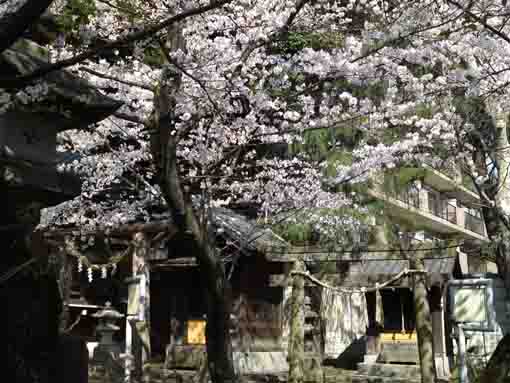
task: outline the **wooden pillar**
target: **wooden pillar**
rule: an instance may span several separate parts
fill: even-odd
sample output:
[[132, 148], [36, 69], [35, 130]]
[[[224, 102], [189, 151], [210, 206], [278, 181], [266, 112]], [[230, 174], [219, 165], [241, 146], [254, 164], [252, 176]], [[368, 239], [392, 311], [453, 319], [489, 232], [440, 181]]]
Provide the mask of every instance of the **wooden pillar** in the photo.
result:
[[404, 334], [406, 333], [405, 322], [405, 309], [401, 290], [397, 289], [399, 300], [401, 315], [401, 333]]
[[[303, 375], [304, 347], [304, 306], [305, 302], [304, 283], [304, 277], [300, 275], [293, 275], [292, 282], [292, 290], [290, 310], [290, 333], [288, 357], [289, 363], [289, 374], [288, 383], [302, 383], [304, 379]], [[294, 271], [304, 271], [304, 264], [300, 261], [296, 261], [294, 265]]]
[[150, 379], [147, 369], [147, 363], [150, 357], [150, 272], [149, 265], [147, 261], [149, 246], [146, 238], [143, 233], [136, 233], [133, 238], [132, 267], [132, 277], [128, 279], [129, 286], [128, 293], [128, 310], [126, 318], [126, 367], [125, 376], [127, 382], [131, 382], [133, 371], [135, 375], [141, 377], [142, 382], [148, 382]]
[[[434, 356], [433, 341], [431, 313], [427, 293], [426, 278], [426, 274], [421, 273], [413, 275], [413, 295], [416, 318], [416, 325], [418, 340], [418, 350], [420, 362], [421, 378], [422, 383], [436, 383], [436, 372]], [[410, 263], [411, 269], [425, 271], [424, 264], [419, 252], [415, 252], [410, 259]]]
[[125, 383], [131, 383], [132, 381], [131, 374], [133, 363], [132, 340], [133, 330], [132, 328], [130, 315], [129, 314], [126, 316], [125, 337], [125, 355], [124, 353], [125, 361]]
[[284, 263], [284, 268], [285, 280], [282, 289], [283, 296], [282, 300], [281, 309], [281, 329], [282, 333], [281, 338], [281, 345], [282, 349], [288, 352], [289, 348], [290, 327], [291, 307], [292, 283], [292, 279], [290, 274], [293, 268], [293, 263]]
[[142, 233], [138, 233], [134, 235], [135, 249], [133, 253], [133, 272], [139, 283], [139, 304], [138, 317], [136, 321], [136, 332], [138, 344], [140, 348], [138, 352], [140, 356], [139, 366], [141, 367], [142, 381], [147, 383], [150, 379], [147, 369], [147, 364], [150, 357], [151, 348], [150, 339], [150, 270], [148, 260], [149, 245], [146, 236]]
[[437, 376], [449, 376], [449, 365], [446, 353], [446, 346], [445, 327], [443, 303], [443, 299], [441, 286], [435, 284], [430, 290], [430, 304], [432, 320], [433, 343]]
[[384, 323], [384, 318], [382, 310], [382, 299], [380, 291], [366, 293], [368, 317], [369, 324], [367, 329], [366, 340], [366, 352], [364, 356], [364, 363], [375, 363], [381, 350], [381, 338], [380, 334]]
[[60, 251], [58, 255], [60, 262], [59, 281], [58, 279], [59, 286], [62, 302], [62, 311], [60, 315], [59, 322], [59, 333], [62, 334], [67, 329], [69, 325], [70, 315], [70, 311], [69, 307], [71, 291], [73, 279], [73, 263], [69, 257], [66, 252]]

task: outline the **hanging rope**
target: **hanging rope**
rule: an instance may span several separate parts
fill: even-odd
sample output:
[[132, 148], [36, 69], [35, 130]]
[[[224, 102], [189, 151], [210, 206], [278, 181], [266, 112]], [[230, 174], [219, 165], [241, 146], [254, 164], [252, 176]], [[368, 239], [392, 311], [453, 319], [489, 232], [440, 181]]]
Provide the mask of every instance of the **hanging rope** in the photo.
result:
[[392, 278], [382, 283], [376, 283], [374, 287], [348, 288], [337, 287], [329, 285], [325, 283], [313, 276], [309, 272], [301, 271], [291, 271], [290, 275], [300, 275], [308, 279], [315, 284], [332, 291], [342, 294], [364, 293], [377, 291], [388, 286], [397, 281], [409, 275], [416, 274], [423, 274], [427, 272], [423, 270], [415, 270], [406, 268], [397, 274]]
[[131, 243], [127, 249], [120, 254], [113, 256], [109, 258], [109, 262], [101, 264], [96, 264], [92, 263], [89, 259], [78, 250], [75, 242], [70, 240], [66, 240], [65, 248], [62, 250], [66, 254], [77, 259], [77, 261], [85, 266], [89, 269], [100, 270], [104, 268], [115, 268], [119, 262], [128, 256], [133, 247]]

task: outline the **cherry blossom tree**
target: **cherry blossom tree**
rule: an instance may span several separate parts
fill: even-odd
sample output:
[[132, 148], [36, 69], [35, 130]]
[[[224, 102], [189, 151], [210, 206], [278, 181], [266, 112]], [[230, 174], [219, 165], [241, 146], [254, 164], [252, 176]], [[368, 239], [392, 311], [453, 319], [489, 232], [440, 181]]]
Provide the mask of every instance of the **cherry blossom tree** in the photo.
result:
[[[52, 212], [52, 225], [73, 224], [85, 228], [110, 226], [151, 217], [167, 209], [180, 231], [191, 233], [199, 251], [198, 258], [209, 286], [209, 348], [211, 376], [215, 382], [234, 380], [228, 330], [229, 303], [225, 299], [228, 288], [225, 271], [207, 224], [211, 206], [249, 207], [267, 222], [306, 221], [324, 240], [341, 241], [333, 227], [359, 224], [360, 219], [342, 213], [348, 208], [360, 209], [355, 192], [345, 193], [345, 185], [367, 182], [381, 170], [425, 162], [444, 167], [457, 163], [472, 177], [487, 207], [497, 208], [498, 228], [490, 235], [502, 239], [508, 218], [486, 186], [492, 173], [486, 168], [487, 158], [497, 161], [487, 125], [474, 123], [482, 113], [488, 121], [505, 110], [508, 99], [508, 11], [505, 1], [431, 1], [353, 0], [334, 1], [282, 0], [164, 1], [127, 1], [76, 0], [53, 2], [52, 9], [63, 29], [49, 47], [53, 62], [19, 78], [0, 78], [1, 111], [31, 102], [41, 90], [40, 80], [52, 70], [69, 68], [125, 103], [116, 115], [89, 131], [73, 131], [60, 136], [61, 150], [69, 153], [60, 164], [86, 175], [81, 197]], [[10, 15], [18, 15], [32, 2], [9, 2]], [[20, 32], [3, 28], [6, 45]], [[30, 24], [46, 7], [30, 8]], [[497, 256], [506, 260], [507, 249], [503, 246]], [[478, 108], [464, 108], [475, 100]]]

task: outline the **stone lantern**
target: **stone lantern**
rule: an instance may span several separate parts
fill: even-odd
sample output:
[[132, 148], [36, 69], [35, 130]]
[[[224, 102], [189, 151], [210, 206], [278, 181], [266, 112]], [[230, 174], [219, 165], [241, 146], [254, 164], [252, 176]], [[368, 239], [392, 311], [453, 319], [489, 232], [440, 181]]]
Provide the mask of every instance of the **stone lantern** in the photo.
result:
[[104, 375], [103, 378], [114, 383], [122, 381], [124, 368], [124, 363], [121, 358], [121, 346], [113, 340], [113, 334], [121, 328], [114, 323], [125, 316], [112, 308], [110, 302], [106, 302], [104, 309], [92, 315], [92, 317], [97, 318], [99, 322], [95, 329], [100, 336], [99, 343], [95, 349], [91, 363], [96, 366], [96, 372], [98, 367], [102, 367]]
[[113, 339], [113, 334], [121, 328], [115, 324], [118, 320], [123, 318], [124, 315], [113, 309], [110, 302], [106, 302], [104, 309], [92, 315], [95, 319], [96, 317], [99, 321], [96, 330], [100, 337], [98, 348], [108, 348], [108, 352], [116, 351], [120, 351], [120, 347]]

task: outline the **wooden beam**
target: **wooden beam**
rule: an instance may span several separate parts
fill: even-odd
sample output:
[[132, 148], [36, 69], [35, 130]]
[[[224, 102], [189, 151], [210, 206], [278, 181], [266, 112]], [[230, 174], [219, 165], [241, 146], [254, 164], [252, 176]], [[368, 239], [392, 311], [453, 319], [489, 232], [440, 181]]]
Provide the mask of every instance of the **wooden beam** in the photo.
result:
[[300, 261], [311, 262], [315, 261], [319, 262], [352, 261], [356, 261], [376, 259], [406, 259], [398, 250], [394, 251], [366, 251], [350, 251], [340, 248], [326, 249], [328, 248], [314, 247], [307, 246], [305, 247], [292, 247], [282, 248], [278, 247], [266, 249], [265, 257], [270, 262], [278, 262], [291, 263], [295, 261]]
[[178, 232], [176, 228], [170, 220], [160, 220], [162, 221], [157, 221], [145, 223], [131, 223], [122, 225], [115, 227], [101, 226], [93, 230], [81, 230], [77, 228], [67, 228], [46, 230], [44, 233], [45, 238], [63, 238], [67, 236], [126, 236], [130, 236], [136, 233], [146, 233], [144, 234], [154, 233], [167, 232], [171, 238], [173, 236]]
[[182, 257], [178, 258], [168, 259], [160, 263], [154, 263], [151, 265], [153, 268], [176, 267], [180, 268], [181, 267], [193, 267], [198, 266], [198, 263], [195, 257]]

